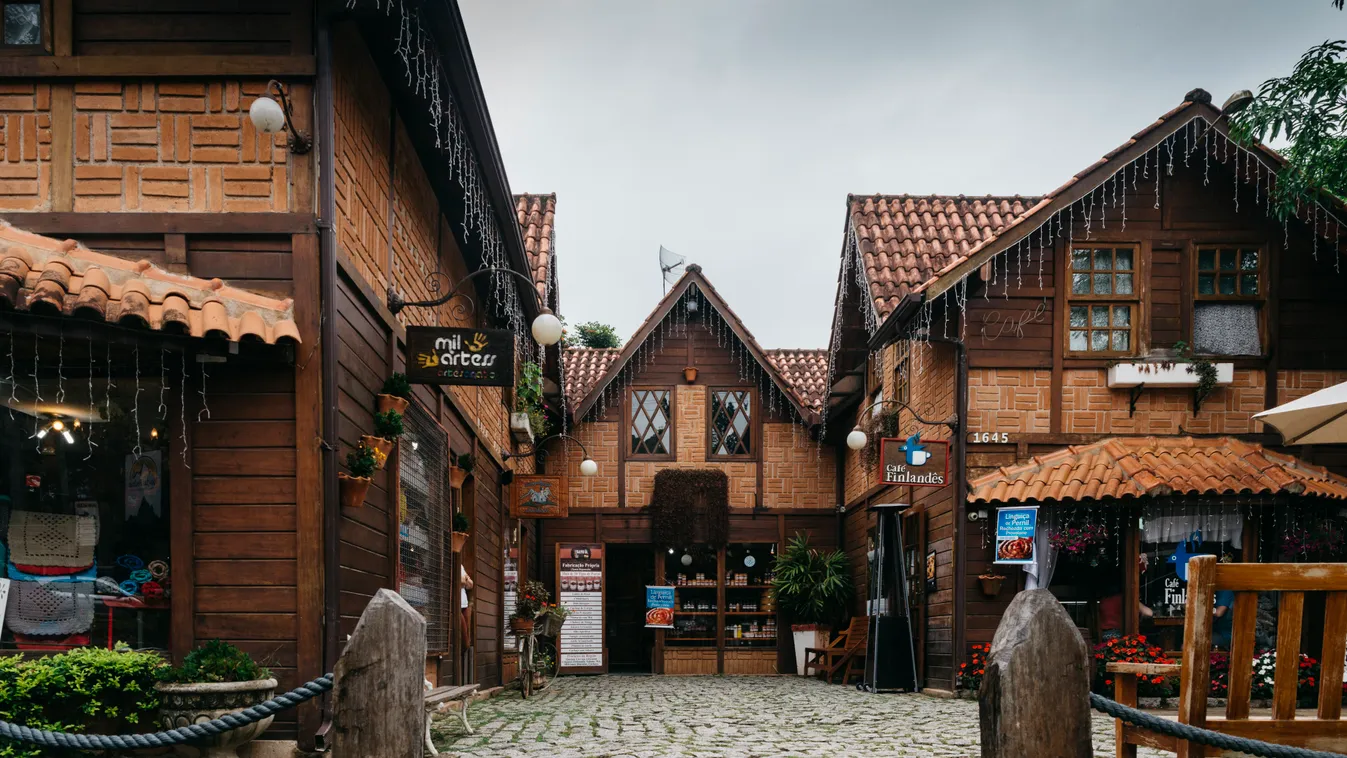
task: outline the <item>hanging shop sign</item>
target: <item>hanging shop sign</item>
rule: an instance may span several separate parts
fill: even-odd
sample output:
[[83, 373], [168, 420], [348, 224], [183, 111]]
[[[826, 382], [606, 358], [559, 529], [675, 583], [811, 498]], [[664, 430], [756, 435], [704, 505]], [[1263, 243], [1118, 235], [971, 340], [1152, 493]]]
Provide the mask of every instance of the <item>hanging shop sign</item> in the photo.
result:
[[675, 588], [671, 586], [646, 586], [646, 602], [647, 606], [645, 624], [646, 628], [665, 629], [674, 629]]
[[606, 660], [603, 631], [604, 627], [604, 584], [603, 580], [604, 554], [602, 545], [578, 544], [557, 544], [557, 585], [559, 602], [571, 612], [562, 628], [558, 644], [560, 673], [606, 673]]
[[881, 484], [939, 488], [947, 486], [949, 482], [949, 460], [950, 442], [943, 440], [923, 440], [918, 433], [906, 438], [886, 438], [881, 441]]
[[509, 387], [514, 385], [515, 334], [507, 330], [409, 326], [407, 330], [407, 376], [411, 383], [445, 385], [496, 386]]
[[511, 492], [510, 513], [511, 518], [564, 518], [568, 516], [568, 504], [569, 496], [566, 477], [516, 474]]
[[1032, 564], [1036, 562], [1035, 542], [1038, 506], [1024, 507], [1000, 508], [997, 513], [995, 552], [995, 564]]

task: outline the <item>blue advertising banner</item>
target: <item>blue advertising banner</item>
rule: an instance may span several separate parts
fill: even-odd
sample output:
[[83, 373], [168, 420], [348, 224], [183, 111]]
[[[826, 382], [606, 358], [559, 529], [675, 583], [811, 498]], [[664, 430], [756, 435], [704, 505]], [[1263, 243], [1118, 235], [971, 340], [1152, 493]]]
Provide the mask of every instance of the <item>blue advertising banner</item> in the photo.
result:
[[1002, 508], [997, 511], [995, 564], [1032, 564], [1036, 562], [1035, 549], [1035, 542], [1037, 507], [1024, 507]]
[[646, 615], [646, 628], [654, 628], [671, 629], [674, 625], [675, 588], [671, 586], [646, 586], [646, 593], [647, 610]]

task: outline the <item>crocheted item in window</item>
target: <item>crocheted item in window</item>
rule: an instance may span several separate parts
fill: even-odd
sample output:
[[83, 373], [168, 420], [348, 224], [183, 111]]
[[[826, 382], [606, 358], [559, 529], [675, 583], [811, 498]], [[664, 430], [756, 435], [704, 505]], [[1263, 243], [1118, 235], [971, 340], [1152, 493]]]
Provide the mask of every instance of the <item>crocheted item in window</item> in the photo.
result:
[[23, 581], [12, 581], [5, 621], [6, 626], [17, 634], [52, 636], [64, 636], [86, 632], [92, 625], [94, 614], [93, 581], [44, 580], [35, 582]]
[[81, 568], [93, 565], [94, 550], [98, 542], [99, 525], [96, 517], [20, 511], [12, 513], [8, 530], [9, 558], [15, 564], [37, 566], [63, 566]]

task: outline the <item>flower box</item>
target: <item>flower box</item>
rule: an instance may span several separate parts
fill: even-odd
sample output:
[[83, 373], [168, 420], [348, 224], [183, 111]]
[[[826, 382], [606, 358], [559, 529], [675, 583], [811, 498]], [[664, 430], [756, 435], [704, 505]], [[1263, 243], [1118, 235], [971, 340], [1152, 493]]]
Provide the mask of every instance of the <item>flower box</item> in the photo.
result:
[[[1194, 364], [1186, 362], [1135, 362], [1133, 363], [1119, 363], [1110, 367], [1107, 374], [1108, 388], [1128, 388], [1143, 385], [1149, 388], [1197, 387], [1201, 378], [1193, 368]], [[1216, 370], [1216, 384], [1227, 385], [1233, 382], [1233, 363], [1214, 363]]]
[[512, 412], [510, 415], [510, 429], [512, 436], [516, 442], [522, 443], [533, 444], [534, 438], [530, 417], [528, 413], [524, 412]]

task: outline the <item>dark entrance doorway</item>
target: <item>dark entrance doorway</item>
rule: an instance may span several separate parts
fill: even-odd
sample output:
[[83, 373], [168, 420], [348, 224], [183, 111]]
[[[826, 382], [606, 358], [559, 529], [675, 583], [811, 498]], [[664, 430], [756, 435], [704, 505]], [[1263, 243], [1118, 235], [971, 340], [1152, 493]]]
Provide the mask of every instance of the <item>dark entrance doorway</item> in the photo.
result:
[[653, 630], [645, 629], [645, 586], [655, 583], [654, 558], [652, 547], [648, 545], [624, 545], [606, 544], [606, 603], [605, 612], [606, 624], [605, 637], [610, 672], [647, 673], [652, 672]]

